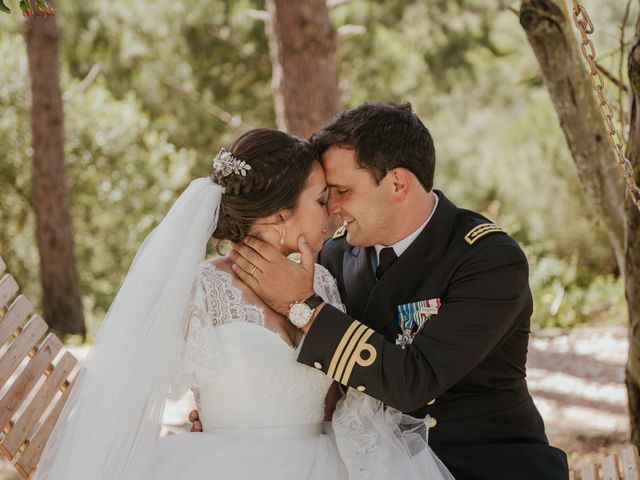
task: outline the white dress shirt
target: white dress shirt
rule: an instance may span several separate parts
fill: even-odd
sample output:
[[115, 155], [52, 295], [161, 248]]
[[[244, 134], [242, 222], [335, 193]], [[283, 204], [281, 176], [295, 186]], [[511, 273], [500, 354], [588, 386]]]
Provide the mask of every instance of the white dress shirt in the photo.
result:
[[[399, 241], [390, 246], [394, 249], [394, 251], [399, 258], [404, 252], [419, 235], [422, 232], [433, 216], [438, 205], [439, 199], [438, 195], [434, 192], [435, 201], [433, 210], [429, 216], [424, 223], [419, 226], [415, 231]], [[375, 245], [376, 259], [376, 266], [379, 261], [379, 255], [381, 250], [384, 248], [390, 247], [383, 245]]]

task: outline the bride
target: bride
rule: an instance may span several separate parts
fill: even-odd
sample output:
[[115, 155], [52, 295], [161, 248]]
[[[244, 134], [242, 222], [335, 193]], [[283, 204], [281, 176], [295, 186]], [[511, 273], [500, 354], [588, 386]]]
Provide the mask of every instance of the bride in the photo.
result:
[[[300, 330], [266, 305], [231, 273], [230, 263], [226, 256], [203, 262], [208, 238], [238, 242], [248, 235], [257, 236], [288, 254], [296, 252], [298, 239], [303, 234], [313, 251], [320, 251], [325, 233], [327, 186], [317, 155], [309, 143], [274, 129], [254, 129], [242, 135], [214, 158], [212, 177], [193, 181], [154, 231], [143, 242], [97, 336], [96, 341], [42, 455], [35, 478], [52, 480], [179, 479], [231, 478], [236, 479], [333, 479], [414, 478], [438, 480], [453, 478], [427, 445], [428, 430], [423, 420], [408, 417], [359, 392], [351, 390], [336, 403], [338, 392], [323, 373], [295, 361], [303, 339]], [[180, 396], [190, 389], [195, 395], [203, 431], [159, 438], [165, 399]], [[315, 265], [315, 289], [330, 304], [342, 306], [335, 281], [324, 267]]]

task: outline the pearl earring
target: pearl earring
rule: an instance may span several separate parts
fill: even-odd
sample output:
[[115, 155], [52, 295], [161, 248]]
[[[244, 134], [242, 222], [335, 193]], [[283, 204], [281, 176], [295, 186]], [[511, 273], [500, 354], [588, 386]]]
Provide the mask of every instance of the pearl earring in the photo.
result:
[[285, 245], [285, 226], [284, 221], [281, 225], [280, 234], [280, 245], [283, 246]]

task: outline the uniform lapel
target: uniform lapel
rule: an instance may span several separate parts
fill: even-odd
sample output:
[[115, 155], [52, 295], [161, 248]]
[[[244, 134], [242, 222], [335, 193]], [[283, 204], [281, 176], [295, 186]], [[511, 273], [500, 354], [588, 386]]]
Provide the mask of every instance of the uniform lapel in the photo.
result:
[[344, 252], [343, 265], [343, 271], [344, 287], [346, 294], [345, 305], [349, 314], [355, 318], [360, 318], [371, 292], [375, 285], [375, 278], [371, 270], [369, 257], [367, 249], [359, 247], [352, 247]]
[[425, 228], [406, 250], [375, 285], [371, 291], [361, 317], [362, 321], [375, 330], [385, 334], [389, 337], [394, 336], [398, 329], [396, 321], [398, 305], [412, 301], [423, 300], [427, 298], [414, 299], [420, 288], [427, 280], [433, 266], [443, 255], [449, 243], [459, 209], [451, 202], [441, 192], [437, 191], [439, 198], [439, 203], [433, 216]]

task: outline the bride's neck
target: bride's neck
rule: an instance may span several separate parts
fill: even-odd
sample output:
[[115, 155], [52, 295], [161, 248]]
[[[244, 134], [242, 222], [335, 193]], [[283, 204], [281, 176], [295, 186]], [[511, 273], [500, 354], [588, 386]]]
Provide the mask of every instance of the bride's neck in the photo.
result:
[[249, 235], [254, 237], [268, 244], [284, 255], [288, 255], [294, 252], [288, 248], [286, 244], [281, 246], [280, 239], [280, 235], [278, 231], [274, 228], [270, 228], [266, 224], [265, 226], [261, 226], [262, 228], [256, 226], [249, 231]]

